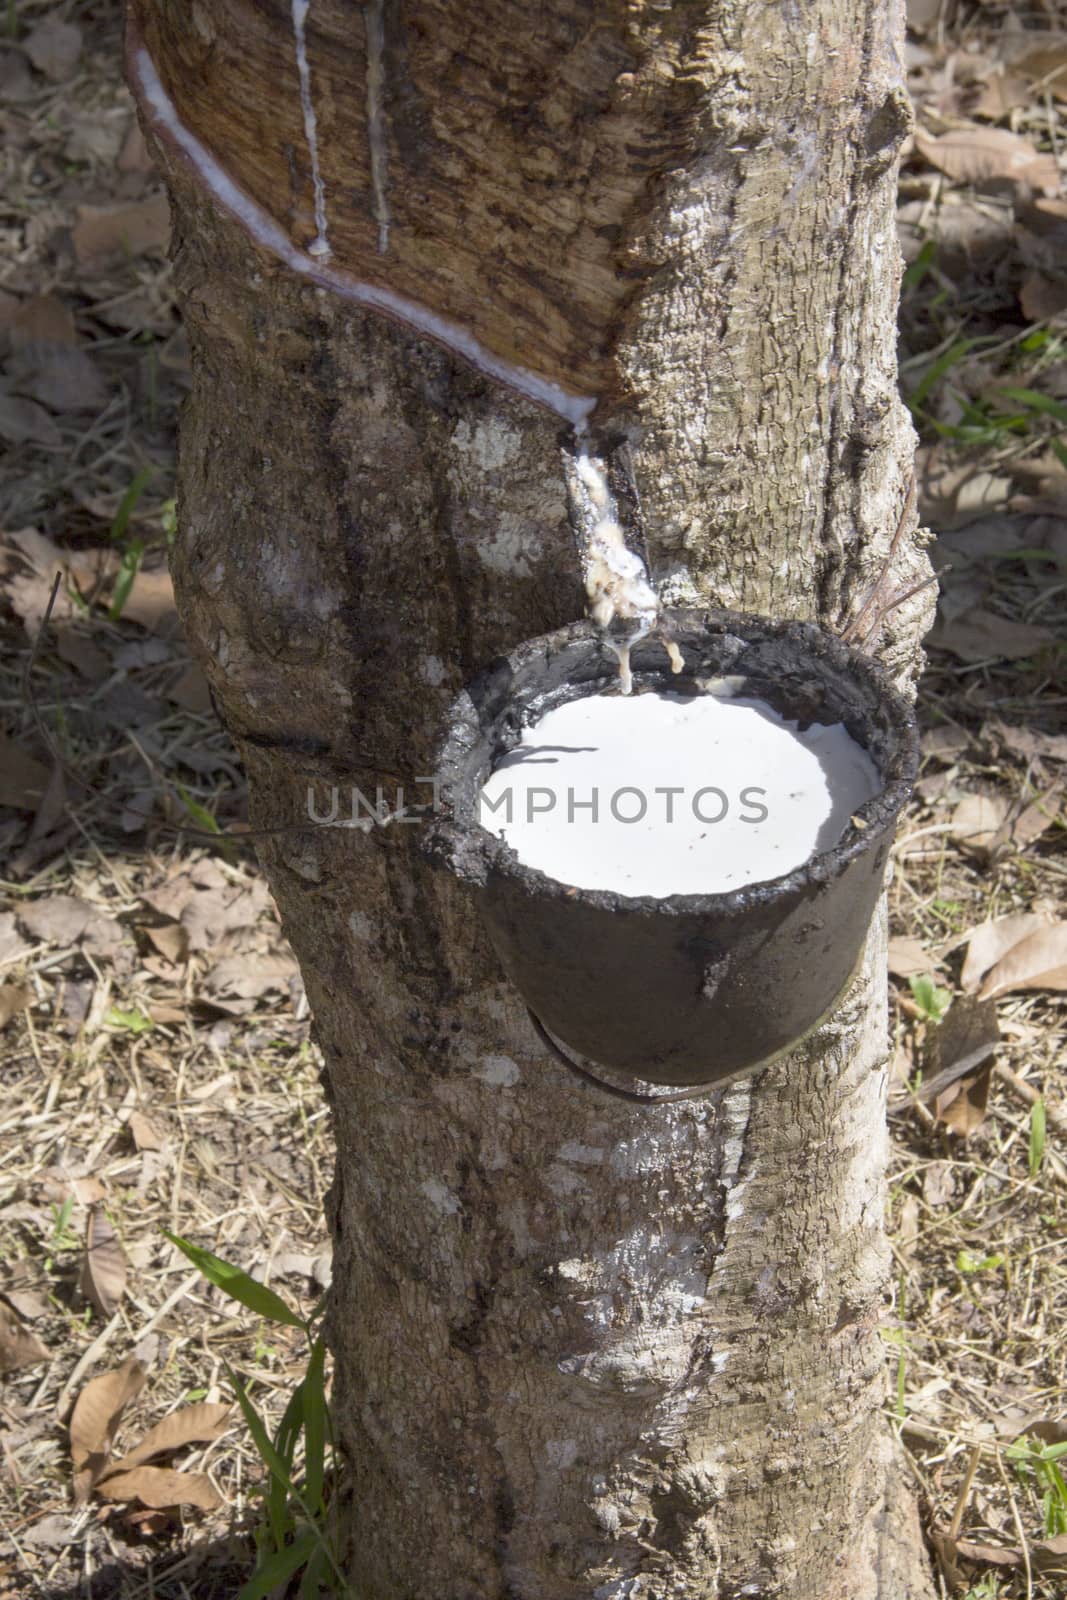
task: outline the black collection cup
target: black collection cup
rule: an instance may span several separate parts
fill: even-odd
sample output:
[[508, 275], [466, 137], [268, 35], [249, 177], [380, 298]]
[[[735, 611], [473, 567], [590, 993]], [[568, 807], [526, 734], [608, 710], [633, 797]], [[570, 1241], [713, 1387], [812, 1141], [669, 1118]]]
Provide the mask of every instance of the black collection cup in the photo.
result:
[[479, 820], [479, 795], [485, 781], [530, 725], [563, 701], [598, 693], [618, 694], [617, 660], [591, 623], [581, 622], [524, 643], [486, 668], [452, 704], [438, 760], [439, 812], [429, 837], [430, 855], [472, 889], [504, 971], [557, 1043], [626, 1079], [671, 1086], [713, 1085], [765, 1063], [804, 1037], [833, 1007], [855, 971], [881, 888], [894, 828], [917, 770], [917, 734], [913, 713], [873, 660], [813, 624], [776, 621], [722, 611], [675, 611], [665, 620], [685, 662], [681, 674], [672, 674], [662, 644], [652, 636], [633, 646], [634, 693], [652, 689], [683, 693], [715, 692], [714, 680], [729, 678], [731, 692], [761, 700], [798, 723], [841, 723], [871, 758], [880, 776], [879, 792], [857, 809], [839, 841], [784, 876], [721, 893], [641, 897], [571, 886], [527, 865]]

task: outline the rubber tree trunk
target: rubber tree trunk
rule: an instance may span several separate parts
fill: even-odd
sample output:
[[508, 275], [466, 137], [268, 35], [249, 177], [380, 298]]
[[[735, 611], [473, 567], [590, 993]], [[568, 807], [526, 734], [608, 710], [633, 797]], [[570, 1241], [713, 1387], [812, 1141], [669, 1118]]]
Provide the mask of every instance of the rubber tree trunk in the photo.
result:
[[[628, 1106], [578, 1081], [542, 1050], [462, 891], [423, 862], [419, 827], [309, 828], [334, 786], [399, 803], [396, 787], [428, 774], [448, 698], [499, 651], [581, 615], [583, 596], [565, 512], [560, 440], [593, 400], [592, 438], [631, 441], [656, 576], [666, 596], [846, 624], [882, 572], [906, 490], [913, 439], [895, 387], [895, 157], [907, 125], [896, 1], [604, 0], [292, 0], [138, 0], [128, 36], [131, 78], [174, 197], [176, 274], [193, 348], [194, 388], [183, 423], [175, 578], [187, 631], [247, 767], [263, 861], [308, 985], [339, 1149], [329, 1208], [336, 1255], [330, 1331], [348, 1479], [344, 1512], [350, 1576], [365, 1600], [613, 1600], [617, 1597], [916, 1600], [932, 1593], [884, 1416], [886, 1002], [883, 924], [873, 927], [862, 971], [835, 1015], [794, 1054], [726, 1092], [671, 1106]], [[928, 596], [893, 609], [871, 638], [899, 679], [914, 671]], [[883, 596], [926, 575], [912, 528], [896, 545]]]

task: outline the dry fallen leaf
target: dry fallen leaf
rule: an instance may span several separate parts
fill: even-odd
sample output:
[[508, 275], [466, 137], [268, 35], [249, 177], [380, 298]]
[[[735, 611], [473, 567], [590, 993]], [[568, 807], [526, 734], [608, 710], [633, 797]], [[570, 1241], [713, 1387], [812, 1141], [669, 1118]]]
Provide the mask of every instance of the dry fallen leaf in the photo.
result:
[[130, 1112], [127, 1124], [136, 1147], [138, 1151], [160, 1151], [164, 1148], [165, 1139], [148, 1117], [139, 1111], [135, 1110]]
[[36, 811], [48, 781], [49, 768], [26, 752], [14, 742], [0, 733], [0, 805], [32, 813]]
[[901, 1204], [899, 1223], [894, 1243], [896, 1248], [906, 1259], [914, 1255], [920, 1232], [919, 1209], [919, 1200], [916, 1194], [909, 1192], [904, 1197]]
[[136, 623], [150, 631], [166, 635], [178, 631], [178, 621], [172, 581], [169, 572], [165, 568], [157, 570], [138, 570], [131, 591], [122, 608], [122, 620]]
[[208, 681], [199, 667], [194, 664], [187, 667], [167, 693], [167, 698], [184, 709], [198, 715], [205, 714], [213, 710]]
[[207, 1475], [142, 1465], [120, 1475], [109, 1476], [96, 1485], [96, 1492], [103, 1498], [115, 1501], [137, 1501], [148, 1507], [158, 1509], [186, 1504], [207, 1511], [216, 1509], [223, 1501]]
[[967, 942], [967, 952], [961, 974], [960, 983], [965, 993], [974, 993], [985, 975], [1009, 950], [1033, 933], [1052, 924], [1055, 919], [1048, 915], [1035, 913], [1022, 913], [984, 922], [972, 928], [964, 937]]
[[950, 1132], [964, 1138], [981, 1127], [986, 1117], [992, 1073], [992, 1062], [973, 1075], [961, 1078], [934, 1101], [934, 1113], [937, 1120]]
[[81, 943], [94, 954], [111, 955], [122, 943], [123, 931], [120, 925], [87, 902], [70, 895], [56, 895], [21, 905], [18, 911], [19, 922], [30, 935], [44, 942], [62, 945]]
[[96, 1480], [104, 1470], [124, 1410], [142, 1389], [146, 1376], [146, 1367], [134, 1357], [129, 1357], [121, 1367], [89, 1381], [80, 1393], [72, 1411], [69, 1425], [71, 1452], [75, 1475], [74, 1484], [75, 1504], [84, 1504]]
[[11, 391], [41, 405], [55, 414], [97, 413], [106, 405], [109, 391], [91, 357], [83, 351], [65, 344], [38, 341], [24, 346], [8, 366], [7, 377]]
[[983, 725], [983, 735], [988, 730], [1008, 749], [1027, 760], [1038, 759], [1059, 762], [1067, 762], [1067, 735], [1051, 734], [1023, 726], [1015, 726], [995, 720]]
[[961, 848], [968, 851], [986, 852], [993, 846], [999, 831], [1009, 816], [1011, 807], [1007, 799], [997, 794], [971, 794], [965, 796], [956, 807], [950, 822], [952, 837]]
[[[1004, 1569], [1024, 1567], [1025, 1561], [1022, 1549], [994, 1547], [984, 1543], [959, 1540], [951, 1542], [958, 1557], [970, 1562]], [[1031, 1570], [1045, 1576], [1056, 1576], [1067, 1574], [1067, 1536], [1059, 1535], [1050, 1539], [1033, 1542], [1027, 1547]]]
[[127, 1273], [125, 1259], [115, 1231], [101, 1206], [92, 1206], [89, 1214], [79, 1284], [81, 1290], [104, 1317], [112, 1316], [125, 1292]]
[[888, 965], [890, 973], [903, 978], [930, 972], [937, 966], [937, 960], [928, 952], [920, 939], [912, 937], [897, 937], [889, 940], [888, 953]]
[[225, 1433], [230, 1424], [232, 1408], [224, 1403], [200, 1402], [191, 1404], [169, 1414], [151, 1428], [138, 1445], [108, 1468], [104, 1478], [129, 1472], [157, 1456], [175, 1451], [193, 1443], [211, 1443]]
[[923, 1197], [927, 1205], [932, 1209], [937, 1209], [953, 1200], [955, 1192], [955, 1184], [953, 1163], [946, 1161], [932, 1161], [923, 1174]]
[[994, 613], [980, 609], [971, 609], [964, 617], [951, 621], [940, 621], [928, 639], [932, 646], [946, 650], [968, 663], [1027, 658], [1058, 642], [1056, 633], [1045, 627], [1011, 621]]
[[78, 341], [73, 312], [63, 300], [51, 293], [29, 297], [20, 304], [9, 325], [9, 337], [12, 348], [17, 350], [26, 345], [42, 340], [54, 343], [74, 344]]
[[225, 958], [214, 965], [205, 976], [204, 986], [211, 994], [243, 999], [257, 999], [270, 992], [287, 993], [291, 979], [297, 975], [299, 969], [294, 959], [288, 956], [252, 954]]
[[0, 1297], [0, 1376], [22, 1367], [49, 1359], [49, 1352], [32, 1331], [25, 1326], [16, 1310]]
[[164, 196], [159, 195], [140, 201], [118, 203], [101, 207], [82, 205], [77, 207], [77, 220], [72, 231], [72, 240], [76, 257], [81, 267], [92, 270], [141, 255], [163, 256], [166, 252], [170, 231], [169, 207]]
[[0, 966], [8, 966], [31, 952], [32, 946], [23, 939], [17, 929], [14, 913], [0, 913]]
[[1046, 321], [1067, 311], [1067, 283], [1055, 280], [1038, 270], [1031, 270], [1024, 277], [1019, 289], [1019, 303], [1024, 314], [1029, 321]]
[[28, 985], [20, 983], [0, 984], [0, 1029], [4, 1028], [14, 1016], [32, 1005], [34, 1001], [34, 992]]
[[80, 631], [72, 626], [61, 626], [54, 630], [55, 641], [58, 654], [63, 661], [74, 666], [81, 676], [92, 682], [100, 682], [111, 670], [111, 662], [108, 656]]
[[932, 1105], [936, 1119], [952, 1132], [964, 1137], [981, 1125], [985, 1116], [993, 1064], [991, 1059], [1001, 1038], [994, 1004], [965, 996], [956, 998], [940, 1024], [926, 1027], [922, 1052], [922, 1079], [916, 1091], [895, 1087], [891, 1100], [891, 1111], [902, 1108], [915, 1098]]
[[1037, 80], [1057, 98], [1067, 100], [1067, 36], [1050, 34], [1044, 37], [1036, 35], [1040, 42], [1036, 47], [1027, 48], [1024, 54], [1012, 62], [1013, 70], [1033, 80]]
[[35, 26], [26, 38], [22, 47], [36, 69], [54, 83], [70, 77], [78, 62], [82, 47], [82, 29], [52, 13]]
[[914, 135], [916, 148], [927, 162], [955, 181], [965, 183], [981, 183], [1002, 178], [1022, 183], [1047, 195], [1057, 195], [1060, 190], [1060, 176], [1055, 156], [1040, 153], [1030, 141], [1019, 135], [997, 128], [976, 127], [956, 129], [935, 138], [920, 129]]
[[188, 962], [190, 951], [188, 930], [180, 923], [174, 923], [157, 928], [148, 927], [144, 930], [149, 940], [164, 958], [171, 963], [180, 964]]
[[62, 447], [62, 435], [47, 411], [35, 401], [0, 393], [0, 437], [14, 445], [29, 443], [38, 445], [46, 449], [58, 449]]
[[1067, 991], [1067, 922], [1059, 922], [1032, 933], [1013, 946], [997, 963], [987, 975], [979, 992], [979, 999], [990, 999], [1012, 991], [1039, 989]]
[[1056, 783], [1051, 785], [1016, 816], [1011, 823], [1009, 831], [1012, 843], [1021, 849], [1032, 843], [1059, 821], [1063, 794], [1063, 783]]

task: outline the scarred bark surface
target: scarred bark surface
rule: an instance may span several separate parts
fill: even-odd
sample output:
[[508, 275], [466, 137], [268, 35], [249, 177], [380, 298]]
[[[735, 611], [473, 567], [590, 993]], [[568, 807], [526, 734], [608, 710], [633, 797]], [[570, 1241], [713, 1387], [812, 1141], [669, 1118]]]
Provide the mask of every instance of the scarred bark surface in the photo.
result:
[[[351, 1577], [366, 1600], [704, 1600], [925, 1600], [931, 1591], [883, 1425], [885, 929], [873, 928], [863, 969], [835, 1016], [793, 1055], [727, 1092], [672, 1107], [625, 1106], [580, 1083], [545, 1053], [497, 966], [465, 893], [422, 861], [420, 827], [395, 823], [366, 832], [307, 826], [308, 790], [325, 810], [332, 786], [387, 798], [430, 771], [447, 701], [494, 654], [581, 614], [580, 578], [565, 517], [558, 417], [257, 247], [159, 116], [150, 119], [176, 201], [178, 277], [194, 350], [195, 387], [184, 423], [175, 575], [188, 632], [248, 767], [264, 862], [308, 984], [339, 1144], [330, 1218], [336, 1246], [331, 1338], [337, 1359], [337, 1412], [350, 1470], [346, 1513]], [[367, 149], [337, 135], [354, 66], [339, 41], [363, 28], [361, 7], [326, 0], [308, 16], [331, 241], [361, 282], [374, 271], [476, 331], [497, 350], [575, 390], [596, 383], [598, 427], [631, 439], [656, 575], [673, 595], [840, 623], [857, 612], [881, 570], [905, 490], [912, 438], [894, 386], [893, 156], [902, 128], [898, 14], [885, 4], [546, 6], [531, 14], [428, 3], [387, 7], [383, 114], [405, 162], [394, 172], [389, 253], [379, 258]], [[610, 108], [599, 100], [549, 144], [574, 218], [550, 247], [548, 295], [565, 326], [597, 323], [585, 346], [544, 339], [543, 289], [514, 289], [535, 248], [517, 223], [491, 240], [481, 229], [486, 164], [498, 160], [505, 219], [520, 203], [498, 113], [478, 162], [447, 121], [465, 49], [501, 50], [505, 17], [511, 28], [499, 76], [479, 71], [502, 106], [546, 39], [577, 24], [596, 63], [640, 58], [644, 128], [674, 130], [658, 157], [629, 171]], [[292, 45], [287, 6], [258, 6], [240, 55], [221, 45], [230, 120], [195, 133], [250, 188], [249, 148], [297, 139], [300, 85], [271, 79], [271, 113], [246, 126], [259, 70]], [[144, 2], [144, 32], [177, 108], [197, 122], [207, 101], [186, 75], [206, 36], [229, 38], [243, 8]], [[405, 68], [432, 39], [454, 65], [441, 75], [440, 158], [465, 206], [447, 219], [417, 204], [420, 167], [409, 105], [434, 105], [434, 84]], [[626, 201], [626, 247], [642, 265], [608, 315], [614, 255], [586, 280], [581, 247], [609, 199], [593, 181], [609, 151]], [[913, 670], [927, 606], [923, 597], [892, 613], [878, 639], [898, 675]], [[887, 592], [924, 574], [911, 538], [902, 541]]]

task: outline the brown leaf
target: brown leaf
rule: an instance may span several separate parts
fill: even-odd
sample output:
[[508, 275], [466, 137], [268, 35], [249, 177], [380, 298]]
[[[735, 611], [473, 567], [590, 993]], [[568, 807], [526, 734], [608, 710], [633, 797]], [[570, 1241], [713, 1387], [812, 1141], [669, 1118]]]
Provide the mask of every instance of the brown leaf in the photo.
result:
[[964, 850], [986, 853], [996, 842], [998, 833], [1011, 812], [1010, 802], [1001, 795], [991, 794], [967, 794], [957, 805], [950, 822], [952, 837]]
[[92, 642], [84, 633], [70, 626], [62, 626], [55, 629], [55, 638], [58, 654], [63, 661], [74, 666], [81, 676], [92, 682], [99, 682], [111, 672], [110, 658]]
[[921, 740], [922, 754], [952, 764], [957, 756], [969, 747], [971, 735], [964, 729], [948, 723], [938, 725], [923, 732]]
[[947, 1161], [933, 1161], [923, 1173], [923, 1197], [926, 1203], [932, 1210], [949, 1203], [954, 1197], [955, 1191], [954, 1171], [952, 1163]]
[[1019, 291], [1019, 304], [1028, 321], [1046, 321], [1067, 311], [1067, 282], [1056, 281], [1037, 270], [1030, 270], [1023, 279]]
[[36, 811], [48, 781], [49, 769], [15, 742], [0, 733], [0, 805], [32, 813]]
[[1026, 806], [1011, 823], [1010, 832], [1012, 842], [1021, 849], [1034, 842], [1059, 821], [1064, 784], [1058, 783], [1050, 786], [1036, 799]]
[[1013, 70], [1034, 80], [1040, 80], [1042, 88], [1046, 88], [1057, 98], [1067, 100], [1067, 36], [1048, 35], [1036, 48], [1027, 49], [1025, 54], [1013, 61]]
[[956, 1552], [960, 1558], [977, 1564], [988, 1565], [1008, 1569], [1023, 1565], [1022, 1550], [1011, 1548], [1005, 1549], [978, 1542], [954, 1541]]
[[979, 992], [980, 999], [990, 999], [1012, 991], [1039, 989], [1067, 991], [1067, 922], [1059, 922], [1034, 932], [1013, 946], [996, 964], [985, 979]]
[[164, 1147], [165, 1139], [148, 1117], [139, 1111], [135, 1110], [130, 1112], [127, 1124], [137, 1151], [160, 1151]]
[[152, 1021], [158, 1024], [174, 1024], [184, 1022], [189, 1015], [188, 1008], [171, 1005], [165, 1002], [154, 1002], [150, 1003], [149, 1012]]
[[4, 1298], [0, 1297], [0, 1376], [25, 1366], [49, 1359], [49, 1352], [32, 1331], [24, 1326], [21, 1318], [16, 1311]]
[[934, 1116], [951, 1132], [963, 1138], [980, 1128], [986, 1116], [992, 1072], [992, 1062], [973, 1076], [962, 1078], [934, 1101]]
[[123, 202], [101, 207], [82, 205], [77, 208], [77, 220], [72, 232], [74, 251], [80, 265], [90, 270], [142, 255], [164, 256], [169, 241], [170, 229], [169, 209], [165, 196], [159, 195], [141, 201]]
[[106, 1191], [98, 1178], [89, 1174], [73, 1176], [61, 1166], [44, 1169], [40, 1174], [40, 1182], [47, 1200], [62, 1206], [70, 1197], [87, 1207], [97, 1204], [105, 1198]]
[[0, 393], [0, 437], [15, 445], [26, 443], [36, 444], [48, 449], [58, 449], [62, 447], [62, 435], [46, 410], [34, 401]]
[[104, 1317], [111, 1317], [125, 1293], [127, 1274], [126, 1262], [115, 1230], [101, 1207], [94, 1205], [89, 1214], [79, 1285], [81, 1290]]
[[940, 621], [928, 638], [931, 645], [948, 651], [968, 663], [1020, 659], [1035, 655], [1041, 650], [1057, 643], [1057, 634], [1046, 627], [1014, 622], [986, 610], [972, 609], [963, 617], [950, 622]]
[[916, 148], [927, 162], [957, 182], [979, 184], [1000, 178], [1022, 183], [1047, 195], [1057, 195], [1060, 190], [1060, 176], [1055, 156], [1041, 154], [1028, 139], [1001, 129], [977, 127], [954, 130], [935, 138], [920, 129], [914, 135]]
[[19, 306], [9, 325], [9, 337], [13, 349], [42, 340], [53, 343], [76, 344], [77, 336], [73, 313], [66, 303], [51, 293], [30, 297]]
[[906, 978], [910, 976], [931, 972], [938, 964], [936, 958], [930, 955], [920, 939], [911, 937], [897, 937], [889, 940], [888, 953], [888, 963], [889, 971], [896, 976]]
[[167, 698], [182, 708], [195, 714], [205, 714], [213, 710], [208, 681], [197, 665], [190, 665], [181, 675], [168, 692]]
[[4, 1028], [15, 1015], [29, 1008], [34, 1002], [34, 992], [28, 985], [20, 983], [7, 983], [0, 986], [0, 1029]]
[[174, 923], [157, 928], [148, 927], [144, 930], [149, 940], [164, 958], [170, 962], [178, 964], [188, 962], [190, 951], [188, 930], [181, 923]]
[[223, 1501], [207, 1475], [141, 1465], [129, 1472], [107, 1478], [95, 1486], [100, 1497], [115, 1501], [137, 1501], [148, 1507], [158, 1509], [182, 1505], [192, 1506], [207, 1511], [216, 1509]]
[[213, 994], [243, 999], [256, 999], [270, 992], [288, 993], [289, 981], [298, 974], [296, 961], [287, 956], [259, 955], [226, 957], [210, 969], [204, 979], [205, 988]]
[[985, 975], [1006, 953], [1032, 934], [1053, 924], [1054, 920], [1051, 916], [1035, 913], [1021, 913], [985, 922], [973, 928], [964, 936], [967, 941], [967, 952], [960, 978], [961, 986], [966, 993], [974, 993]]
[[28, 837], [31, 843], [44, 839], [49, 835], [63, 816], [67, 805], [66, 779], [62, 764], [57, 759], [53, 764], [34, 816]]
[[61, 415], [99, 412], [108, 402], [108, 389], [90, 356], [83, 351], [67, 345], [38, 341], [24, 347], [8, 365], [8, 379], [11, 391], [44, 406], [50, 411]]
[[1067, 1576], [1067, 1535], [1059, 1535], [1047, 1540], [1038, 1541], [1029, 1547], [1033, 1567], [1044, 1576]]
[[135, 117], [131, 121], [115, 164], [119, 172], [146, 175], [154, 171], [154, 163], [150, 155], [138, 122]]
[[122, 608], [122, 619], [138, 624], [151, 632], [168, 636], [179, 629], [172, 581], [166, 569], [147, 571], [141, 569], [137, 573], [129, 596]]
[[1001, 1037], [994, 1003], [961, 995], [954, 1001], [941, 1023], [927, 1029], [924, 1042], [922, 1083], [919, 1092], [924, 1101], [939, 1096], [958, 1080], [977, 1071], [995, 1052]]
[[51, 81], [59, 82], [71, 76], [78, 62], [82, 47], [82, 29], [52, 13], [35, 26], [23, 42], [22, 47], [36, 69]]
[[128, 1472], [157, 1456], [175, 1451], [193, 1443], [211, 1443], [225, 1433], [230, 1424], [231, 1406], [221, 1403], [199, 1402], [184, 1407], [169, 1414], [151, 1428], [137, 1446], [109, 1467], [104, 1475], [105, 1479]]
[[990, 732], [1008, 749], [1027, 760], [1039, 759], [1067, 763], [1067, 735], [1049, 734], [1023, 726], [1014, 726], [994, 720], [983, 725], [983, 733]]
[[17, 930], [14, 913], [0, 913], [0, 964], [7, 966], [31, 952], [32, 946], [23, 939]]
[[51, 1514], [38, 1519], [20, 1532], [20, 1542], [35, 1549], [60, 1550], [74, 1543], [77, 1536], [77, 1521], [73, 1514], [68, 1512]]
[[88, 903], [75, 896], [57, 895], [26, 903], [18, 908], [18, 919], [27, 932], [41, 941], [61, 945], [81, 943], [92, 952], [103, 955], [112, 955], [122, 942], [123, 931], [120, 925]]
[[998, 121], [1007, 118], [1014, 109], [1031, 103], [1032, 98], [1032, 86], [1025, 77], [1012, 73], [997, 73], [990, 77], [970, 109], [972, 115]]
[[146, 1375], [146, 1367], [134, 1357], [130, 1357], [118, 1368], [91, 1380], [80, 1393], [72, 1411], [69, 1427], [72, 1460], [75, 1472], [75, 1504], [84, 1504], [94, 1483], [104, 1469], [124, 1410], [142, 1389]]
[[270, 905], [269, 891], [260, 880], [253, 880], [244, 885], [226, 884], [225, 888], [195, 893], [181, 912], [181, 922], [188, 932], [190, 948], [194, 950], [208, 950], [217, 945], [223, 934], [255, 925], [261, 915]]

